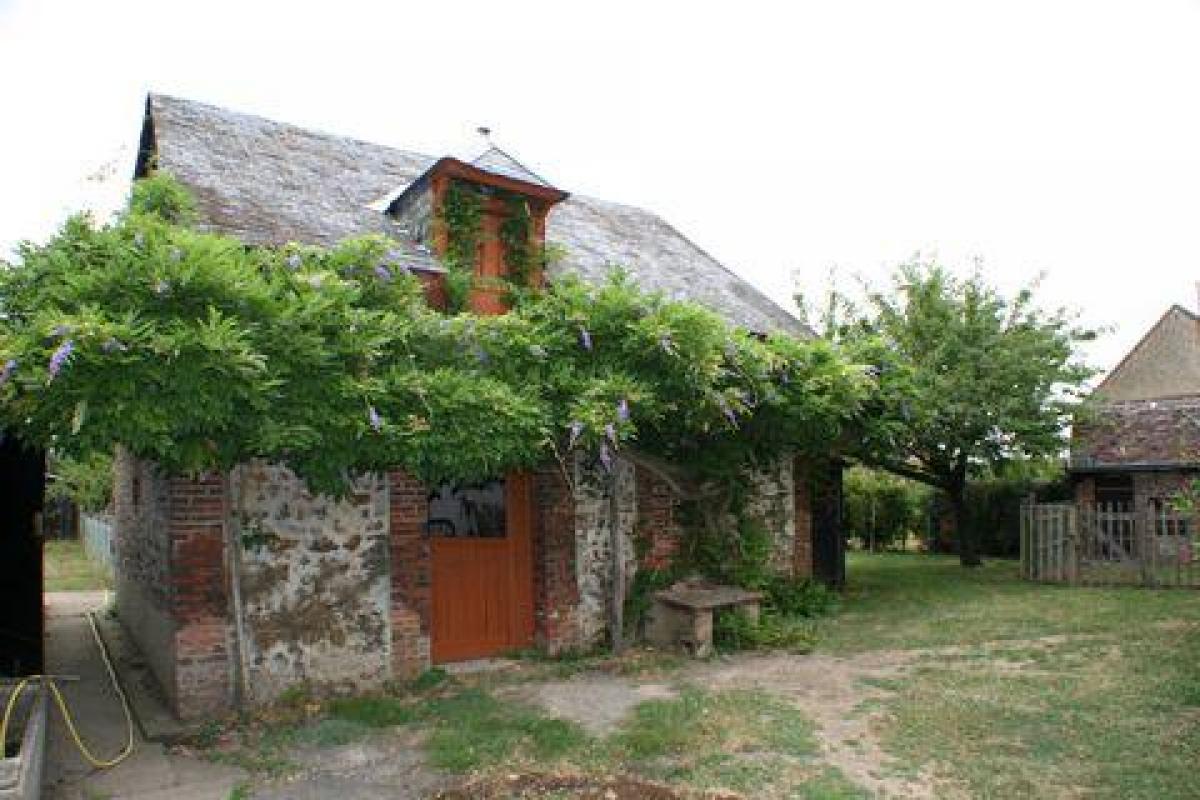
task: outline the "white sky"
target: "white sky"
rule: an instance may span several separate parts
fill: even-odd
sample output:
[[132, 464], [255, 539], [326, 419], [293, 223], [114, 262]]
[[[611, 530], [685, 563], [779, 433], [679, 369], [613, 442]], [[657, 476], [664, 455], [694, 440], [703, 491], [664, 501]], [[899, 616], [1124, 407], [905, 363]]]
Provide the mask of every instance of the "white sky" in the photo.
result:
[[[468, 155], [480, 147], [473, 128], [488, 123], [497, 142], [564, 189], [651, 208], [748, 279], [788, 306], [794, 287], [817, 293], [831, 270], [877, 278], [918, 250], [964, 268], [978, 255], [992, 281], [1009, 290], [1046, 270], [1042, 302], [1079, 308], [1086, 323], [1116, 328], [1090, 351], [1094, 364], [1110, 368], [1173, 301], [1195, 309], [1200, 267], [1200, 0], [999, 0], [688, 3], [604, 2], [228, 2], [0, 0], [0, 254], [20, 238], [44, 238], [69, 210], [99, 202], [128, 179], [147, 88], [425, 153]], [[116, 157], [118, 168], [105, 185], [85, 178]]]

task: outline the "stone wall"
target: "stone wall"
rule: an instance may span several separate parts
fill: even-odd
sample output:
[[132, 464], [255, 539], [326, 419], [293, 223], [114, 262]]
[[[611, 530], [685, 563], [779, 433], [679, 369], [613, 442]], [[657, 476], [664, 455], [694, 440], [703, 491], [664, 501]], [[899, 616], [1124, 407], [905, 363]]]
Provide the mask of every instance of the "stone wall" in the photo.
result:
[[326, 693], [376, 688], [391, 676], [391, 600], [388, 486], [385, 477], [360, 477], [343, 500], [314, 494], [285, 466], [255, 462], [234, 469], [229, 484], [235, 537], [240, 543], [240, 580], [247, 685], [250, 703], [272, 700], [291, 685], [306, 684]]
[[[599, 644], [605, 639], [611, 607], [613, 566], [612, 544], [610, 530], [611, 508], [611, 476], [599, 465], [577, 458], [574, 464], [576, 572], [579, 598], [576, 619], [578, 641], [584, 648]], [[636, 472], [632, 464], [618, 458], [614, 463], [621, 543], [620, 557], [625, 561], [626, 588], [634, 576], [637, 566], [633, 539], [638, 507]]]
[[170, 542], [167, 526], [169, 507], [168, 481], [150, 463], [137, 460], [120, 447], [114, 457], [114, 528], [115, 542], [114, 581], [119, 618], [140, 647], [149, 667], [163, 687], [175, 687], [175, 624], [171, 611], [172, 598], [170, 591]]
[[794, 571], [796, 548], [796, 514], [793, 459], [784, 458], [775, 463], [750, 471], [746, 476], [747, 496], [744, 512], [746, 518], [770, 534], [773, 540], [771, 564], [776, 573], [791, 575]]
[[805, 464], [799, 460], [793, 460], [793, 505], [794, 519], [793, 528], [794, 532], [793, 545], [793, 576], [802, 579], [812, 578], [814, 574], [813, 565], [813, 492]]

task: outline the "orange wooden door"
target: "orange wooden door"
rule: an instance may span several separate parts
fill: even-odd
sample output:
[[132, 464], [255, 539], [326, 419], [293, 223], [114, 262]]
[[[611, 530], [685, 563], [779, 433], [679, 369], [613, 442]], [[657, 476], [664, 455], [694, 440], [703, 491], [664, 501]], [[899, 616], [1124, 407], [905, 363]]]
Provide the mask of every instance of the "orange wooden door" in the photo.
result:
[[432, 588], [431, 655], [435, 664], [490, 656], [531, 645], [533, 640], [532, 561], [532, 482], [528, 474], [511, 474], [504, 481], [505, 529], [502, 536], [442, 536], [432, 531]]

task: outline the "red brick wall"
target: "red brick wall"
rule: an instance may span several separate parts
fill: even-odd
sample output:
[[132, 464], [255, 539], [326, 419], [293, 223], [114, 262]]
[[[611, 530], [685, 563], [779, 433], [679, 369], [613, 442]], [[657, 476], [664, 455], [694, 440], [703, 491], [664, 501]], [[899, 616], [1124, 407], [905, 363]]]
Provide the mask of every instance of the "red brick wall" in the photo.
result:
[[534, 473], [534, 549], [535, 633], [537, 645], [553, 655], [578, 646], [575, 611], [580, 599], [576, 571], [575, 504], [569, 486], [557, 467], [546, 467]]
[[227, 597], [229, 586], [224, 557], [224, 535], [228, 512], [225, 478], [218, 474], [208, 474], [197, 478], [170, 478], [168, 484], [168, 534], [170, 542], [170, 581], [171, 610], [177, 626], [175, 633], [175, 687], [166, 687], [173, 698], [176, 712], [182, 719], [218, 713], [231, 707], [233, 699], [233, 654]]
[[429, 539], [424, 536], [424, 525], [428, 516], [428, 493], [425, 484], [399, 471], [389, 473], [390, 505], [392, 599], [392, 661], [394, 678], [411, 679], [430, 667], [431, 573], [432, 565]]
[[652, 569], [667, 568], [679, 551], [682, 531], [679, 519], [677, 499], [667, 484], [648, 470], [637, 466], [636, 473], [637, 517], [635, 534], [647, 547], [642, 557], [640, 566]]
[[793, 481], [795, 516], [795, 543], [793, 555], [793, 575], [797, 578], [811, 578], [813, 574], [812, 549], [813, 538], [812, 517], [812, 489], [810, 477], [803, 462], [798, 459], [794, 464]]

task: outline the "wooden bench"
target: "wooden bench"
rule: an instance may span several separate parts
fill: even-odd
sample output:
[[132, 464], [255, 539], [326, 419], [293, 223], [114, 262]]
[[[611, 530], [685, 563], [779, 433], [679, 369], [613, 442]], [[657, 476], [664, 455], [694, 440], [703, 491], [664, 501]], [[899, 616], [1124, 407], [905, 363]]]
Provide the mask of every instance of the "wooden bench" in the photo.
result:
[[762, 594], [730, 586], [682, 583], [654, 593], [652, 606], [648, 614], [645, 632], [648, 641], [657, 646], [670, 649], [681, 647], [696, 657], [706, 657], [712, 653], [713, 613], [719, 609], [732, 609], [753, 621], [758, 621]]

